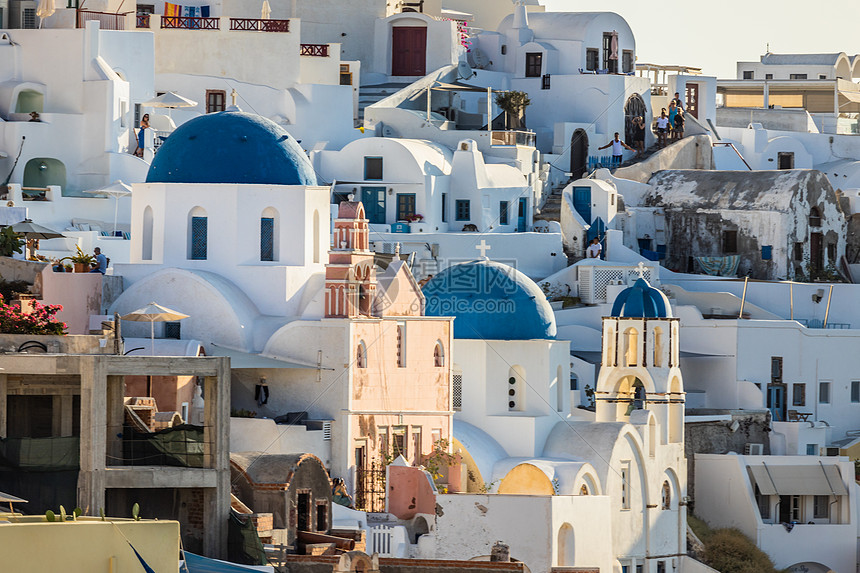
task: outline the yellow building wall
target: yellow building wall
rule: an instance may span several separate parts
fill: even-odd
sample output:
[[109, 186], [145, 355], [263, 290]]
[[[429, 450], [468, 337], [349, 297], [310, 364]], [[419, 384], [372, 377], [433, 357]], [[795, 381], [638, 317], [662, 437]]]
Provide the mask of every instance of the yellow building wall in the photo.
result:
[[22, 517], [0, 516], [0, 521], [9, 520], [8, 524], [0, 523], [0, 553], [2, 557], [2, 571], [21, 573], [43, 573], [47, 571], [61, 571], [65, 573], [136, 573], [143, 570], [137, 558], [129, 545], [129, 541], [153, 570], [159, 573], [179, 573], [179, 523], [175, 521], [102, 521], [97, 518], [80, 518], [75, 522], [46, 522], [43, 517]]

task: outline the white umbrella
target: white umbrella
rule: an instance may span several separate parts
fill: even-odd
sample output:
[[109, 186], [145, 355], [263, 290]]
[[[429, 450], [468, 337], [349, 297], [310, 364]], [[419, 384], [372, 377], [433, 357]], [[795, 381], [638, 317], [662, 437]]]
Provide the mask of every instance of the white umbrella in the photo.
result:
[[269, 19], [271, 14], [271, 8], [269, 3], [268, 0], [264, 0], [262, 6], [262, 19], [265, 20]]
[[132, 188], [120, 180], [117, 180], [108, 185], [92, 191], [86, 191], [87, 194], [100, 195], [114, 197], [115, 201], [115, 213], [113, 229], [115, 235], [117, 225], [118, 205], [118, 198], [130, 195], [132, 192]]
[[[54, 0], [39, 0], [39, 2], [36, 11], [36, 15], [42, 20], [49, 17], [54, 14], [55, 10], [55, 4]], [[40, 22], [40, 28], [41, 26], [41, 20]]]
[[198, 105], [197, 102], [184, 97], [174, 92], [170, 91], [141, 104], [142, 107], [163, 108], [168, 109], [168, 117], [170, 117], [170, 109], [189, 107], [194, 107]]
[[121, 316], [121, 320], [126, 320], [140, 322], [150, 322], [151, 326], [151, 355], [154, 355], [154, 323], [181, 320], [189, 316], [162, 306], [152, 302], [146, 306], [125, 315]]

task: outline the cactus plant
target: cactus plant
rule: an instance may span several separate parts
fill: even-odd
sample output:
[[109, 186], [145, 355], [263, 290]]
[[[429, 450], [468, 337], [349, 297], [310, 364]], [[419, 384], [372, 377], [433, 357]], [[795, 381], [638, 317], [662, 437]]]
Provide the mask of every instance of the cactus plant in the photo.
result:
[[54, 512], [50, 510], [47, 510], [45, 515], [46, 519], [46, 521], [51, 522], [57, 521]]
[[139, 510], [139, 504], [135, 503], [132, 508], [132, 514], [135, 521], [140, 521]]

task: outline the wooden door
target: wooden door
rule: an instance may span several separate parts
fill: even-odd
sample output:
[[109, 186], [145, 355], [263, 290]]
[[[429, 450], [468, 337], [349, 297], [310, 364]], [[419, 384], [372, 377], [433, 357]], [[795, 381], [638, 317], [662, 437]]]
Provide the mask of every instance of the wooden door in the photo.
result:
[[823, 238], [821, 233], [810, 233], [810, 264], [813, 271], [820, 271], [822, 268], [822, 256]]
[[426, 72], [426, 27], [394, 27], [392, 39], [392, 76], [424, 76]]
[[686, 108], [685, 113], [691, 115], [698, 120], [698, 110], [699, 88], [698, 84], [694, 83], [687, 83], [685, 88], [686, 94]]

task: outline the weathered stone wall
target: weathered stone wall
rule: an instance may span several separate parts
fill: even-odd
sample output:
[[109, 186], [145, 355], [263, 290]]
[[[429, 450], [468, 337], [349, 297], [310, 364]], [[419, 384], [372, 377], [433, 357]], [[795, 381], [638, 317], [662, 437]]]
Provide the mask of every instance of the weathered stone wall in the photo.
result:
[[[760, 411], [738, 410], [689, 410], [686, 415], [732, 415], [732, 421], [695, 422], [689, 420], [685, 425], [685, 452], [688, 468], [688, 494], [692, 499], [690, 506], [691, 513], [695, 511], [695, 475], [694, 454], [699, 453], [724, 454], [730, 452], [743, 454], [747, 443], [760, 443], [764, 445], [763, 454], [770, 455], [770, 413], [765, 410]], [[731, 431], [731, 425], [736, 420], [739, 425], [736, 431]]]

